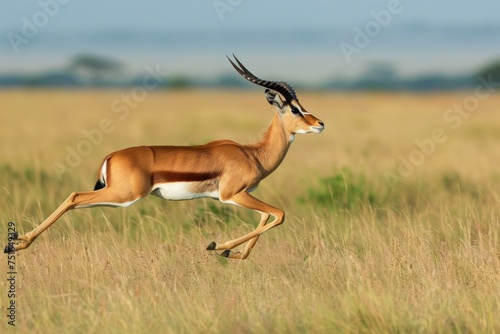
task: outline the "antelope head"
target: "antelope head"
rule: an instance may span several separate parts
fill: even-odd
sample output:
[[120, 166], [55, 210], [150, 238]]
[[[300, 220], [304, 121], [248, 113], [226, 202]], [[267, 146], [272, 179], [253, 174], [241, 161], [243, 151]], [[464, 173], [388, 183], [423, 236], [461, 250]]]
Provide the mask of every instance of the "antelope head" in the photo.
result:
[[251, 73], [233, 54], [234, 59], [238, 65], [235, 64], [230, 58], [226, 56], [231, 64], [239, 74], [247, 80], [255, 84], [265, 87], [266, 99], [270, 104], [275, 106], [282, 117], [284, 123], [292, 135], [306, 133], [319, 133], [323, 131], [324, 127], [324, 123], [306, 110], [299, 102], [295, 92], [291, 86], [285, 82], [269, 81], [260, 79]]

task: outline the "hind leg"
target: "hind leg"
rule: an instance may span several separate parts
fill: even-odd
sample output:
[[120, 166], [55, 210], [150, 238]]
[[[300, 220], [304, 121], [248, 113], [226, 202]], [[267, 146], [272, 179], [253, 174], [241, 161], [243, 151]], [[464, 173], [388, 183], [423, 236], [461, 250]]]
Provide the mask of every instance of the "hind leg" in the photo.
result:
[[81, 192], [73, 192], [44, 222], [28, 233], [21, 235], [15, 235], [16, 239], [13, 244], [9, 243], [5, 248], [4, 253], [11, 253], [29, 247], [32, 242], [42, 233], [54, 223], [66, 212], [74, 209], [100, 206], [127, 207], [144, 196], [139, 196], [136, 198], [129, 196], [124, 197], [118, 196], [110, 187], [95, 191]]

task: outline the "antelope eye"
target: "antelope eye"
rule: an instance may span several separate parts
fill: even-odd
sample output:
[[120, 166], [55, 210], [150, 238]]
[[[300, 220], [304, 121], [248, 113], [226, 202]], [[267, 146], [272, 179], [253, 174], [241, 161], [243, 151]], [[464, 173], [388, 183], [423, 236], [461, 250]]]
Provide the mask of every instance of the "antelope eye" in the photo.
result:
[[299, 109], [296, 107], [292, 107], [291, 110], [292, 114], [296, 115], [300, 113]]

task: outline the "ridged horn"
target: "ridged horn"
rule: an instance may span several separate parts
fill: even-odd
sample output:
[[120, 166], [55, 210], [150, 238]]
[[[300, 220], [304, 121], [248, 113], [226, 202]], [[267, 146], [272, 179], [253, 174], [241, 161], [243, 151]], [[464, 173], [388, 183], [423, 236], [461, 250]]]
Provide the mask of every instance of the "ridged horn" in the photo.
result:
[[289, 103], [293, 100], [298, 100], [295, 92], [291, 86], [285, 82], [281, 81], [280, 82], [274, 81], [269, 81], [260, 79], [253, 74], [239, 61], [237, 57], [233, 54], [235, 60], [239, 66], [238, 66], [226, 55], [227, 58], [231, 64], [239, 74], [247, 80], [253, 83], [270, 89], [279, 92]]

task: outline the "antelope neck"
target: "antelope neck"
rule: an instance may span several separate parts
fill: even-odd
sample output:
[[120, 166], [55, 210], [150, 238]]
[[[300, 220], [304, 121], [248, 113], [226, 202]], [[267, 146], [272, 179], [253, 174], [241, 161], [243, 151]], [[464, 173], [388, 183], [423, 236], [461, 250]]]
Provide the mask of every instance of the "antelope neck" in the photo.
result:
[[272, 173], [280, 164], [283, 160], [291, 143], [292, 133], [287, 132], [281, 116], [277, 111], [271, 124], [264, 134], [262, 140], [255, 144], [248, 146], [259, 163], [265, 177]]

